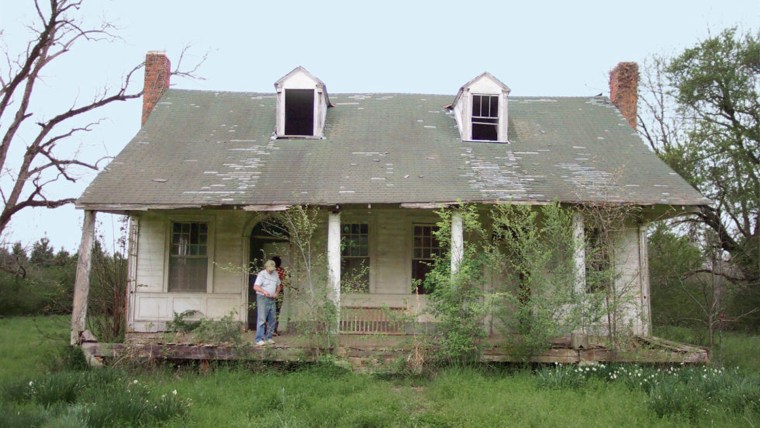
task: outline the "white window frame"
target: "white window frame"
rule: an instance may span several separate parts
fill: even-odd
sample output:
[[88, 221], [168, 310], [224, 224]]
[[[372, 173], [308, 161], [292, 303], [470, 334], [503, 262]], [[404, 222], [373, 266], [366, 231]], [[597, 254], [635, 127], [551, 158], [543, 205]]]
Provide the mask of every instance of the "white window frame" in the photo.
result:
[[[373, 228], [368, 218], [364, 220], [354, 221], [341, 221], [341, 275], [347, 273], [347, 270], [344, 271], [343, 266], [343, 261], [346, 259], [366, 259], [368, 271], [367, 280], [367, 289], [366, 293], [370, 293], [372, 289], [372, 240], [372, 232]], [[366, 255], [356, 255], [345, 254], [346, 250], [349, 250], [348, 246], [350, 243], [345, 241], [344, 229], [351, 226], [366, 226], [367, 230], [366, 236], [367, 240], [366, 251]], [[359, 236], [362, 235], [360, 230]], [[351, 234], [349, 231], [349, 237]], [[343, 279], [341, 278], [341, 283]]]
[[[174, 294], [189, 294], [196, 295], [200, 293], [204, 293], [209, 294], [213, 292], [213, 262], [215, 234], [214, 219], [208, 217], [200, 218], [196, 216], [173, 216], [167, 220], [165, 228], [166, 232], [164, 259], [164, 284], [162, 288], [164, 292]], [[178, 223], [186, 224], [191, 223], [206, 224], [207, 228], [206, 232], [207, 236], [206, 251], [207, 266], [206, 285], [206, 290], [174, 290], [170, 289], [170, 273], [172, 253], [173, 227]]]
[[[499, 94], [474, 93], [470, 95], [469, 109], [470, 107], [469, 123], [470, 141], [483, 141], [492, 142], [501, 141], [500, 135], [501, 131], [502, 106], [501, 97]], [[496, 132], [496, 139], [474, 139], [473, 134], [474, 128], [476, 124], [493, 126]], [[481, 97], [480, 110], [481, 115], [476, 116], [473, 107], [476, 97]], [[489, 116], [482, 116], [483, 109], [482, 98], [488, 98], [489, 100], [488, 106]], [[491, 99], [496, 99], [496, 116], [490, 115]], [[491, 120], [495, 119], [495, 122], [487, 122], [477, 123], [477, 119], [484, 119]]]
[[[415, 250], [419, 248], [424, 249], [428, 247], [417, 247], [415, 243], [415, 238], [417, 237], [416, 230], [417, 227], [427, 227], [431, 228], [431, 237], [434, 238], [434, 234], [438, 227], [435, 223], [427, 222], [413, 222], [411, 230], [411, 250], [409, 262], [409, 269], [410, 267], [409, 277], [410, 285], [415, 280], [414, 275], [414, 265], [415, 261], [430, 260], [430, 261], [434, 260], [433, 249], [437, 247], [432, 247], [432, 238], [430, 249], [431, 251], [430, 258], [420, 257], [416, 257]], [[440, 246], [440, 242], [438, 242], [437, 250], [441, 253], [444, 249]], [[428, 292], [419, 294], [424, 295], [430, 293]]]

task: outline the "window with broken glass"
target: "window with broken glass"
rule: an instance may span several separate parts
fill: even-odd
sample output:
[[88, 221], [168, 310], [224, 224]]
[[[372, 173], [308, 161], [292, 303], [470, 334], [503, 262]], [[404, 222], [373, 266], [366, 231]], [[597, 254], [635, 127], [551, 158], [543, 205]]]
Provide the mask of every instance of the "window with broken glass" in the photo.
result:
[[169, 279], [168, 290], [175, 292], [207, 292], [208, 256], [208, 227], [207, 223], [187, 222], [174, 222], [172, 226], [170, 258], [169, 263]]
[[369, 292], [369, 278], [370, 268], [369, 245], [369, 225], [365, 223], [348, 223], [341, 226], [341, 288], [346, 292]]
[[434, 225], [414, 225], [413, 236], [412, 275], [413, 284], [416, 284], [418, 294], [426, 294], [432, 291], [429, 287], [426, 288], [424, 282], [427, 275], [432, 269], [435, 258], [441, 255], [441, 249], [440, 244], [434, 233], [438, 231], [438, 227]]
[[472, 95], [472, 111], [471, 134], [472, 140], [479, 141], [498, 141], [499, 104], [498, 95]]

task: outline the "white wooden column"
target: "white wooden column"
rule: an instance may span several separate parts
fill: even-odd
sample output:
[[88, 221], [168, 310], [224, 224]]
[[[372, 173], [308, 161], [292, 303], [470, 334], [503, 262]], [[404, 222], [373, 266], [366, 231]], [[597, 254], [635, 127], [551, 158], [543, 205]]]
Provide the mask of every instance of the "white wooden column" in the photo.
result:
[[646, 223], [639, 226], [639, 273], [641, 288], [640, 292], [641, 298], [641, 320], [642, 324], [641, 333], [646, 336], [652, 336], [651, 317], [650, 282], [648, 263], [648, 248], [647, 227]]
[[341, 226], [340, 211], [330, 212], [328, 219], [328, 240], [327, 244], [328, 270], [328, 280], [330, 288], [330, 297], [334, 304], [336, 309], [336, 320], [337, 324], [335, 327], [339, 326], [340, 320], [340, 301], [341, 295], [340, 288], [341, 266], [341, 236], [340, 232]]
[[[572, 226], [574, 253], [573, 252], [574, 266], [574, 292], [576, 305], [581, 305], [581, 310], [586, 303], [586, 282], [585, 239], [585, 224], [583, 215], [578, 211], [573, 215], [572, 222]], [[571, 335], [571, 344], [574, 349], [588, 346], [584, 325], [582, 324], [574, 329]]]
[[458, 273], [462, 261], [464, 249], [463, 230], [463, 218], [461, 212], [453, 212], [451, 219], [451, 247], [450, 251], [451, 255], [451, 274], [454, 275]]
[[78, 344], [81, 333], [85, 331], [86, 327], [86, 318], [90, 279], [91, 263], [91, 256], [94, 237], [96, 211], [86, 210], [84, 213], [84, 219], [82, 233], [78, 255], [78, 260], [74, 290], [70, 342], [72, 346]]
[[129, 238], [127, 244], [127, 315], [127, 331], [133, 330], [134, 326], [136, 307], [137, 277], [137, 260], [140, 222], [138, 218], [129, 215]]
[[583, 215], [580, 213], [575, 213], [572, 220], [573, 233], [575, 278], [574, 290], [577, 296], [582, 296], [586, 290], [586, 273], [585, 250], [585, 228]]

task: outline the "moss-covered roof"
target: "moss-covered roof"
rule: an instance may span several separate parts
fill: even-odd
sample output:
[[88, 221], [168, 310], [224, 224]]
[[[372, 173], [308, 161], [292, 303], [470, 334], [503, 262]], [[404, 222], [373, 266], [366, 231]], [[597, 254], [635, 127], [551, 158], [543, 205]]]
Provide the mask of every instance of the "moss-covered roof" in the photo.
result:
[[609, 201], [651, 205], [704, 205], [707, 201], [649, 150], [607, 98], [509, 98], [509, 143], [462, 142], [454, 118], [446, 109], [453, 96], [413, 94], [330, 94], [334, 108], [328, 109], [324, 139], [275, 139], [275, 94], [174, 90], [166, 91], [141, 130], [103, 172], [91, 184], [77, 202], [79, 208], [113, 211], [135, 209], [299, 204], [412, 203], [516, 201], [530, 203], [553, 201], [580, 203]]

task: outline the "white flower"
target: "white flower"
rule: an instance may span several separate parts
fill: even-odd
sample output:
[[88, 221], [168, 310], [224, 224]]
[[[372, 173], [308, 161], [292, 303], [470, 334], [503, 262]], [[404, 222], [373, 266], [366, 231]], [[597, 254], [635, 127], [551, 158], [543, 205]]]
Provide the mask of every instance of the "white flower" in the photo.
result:
[[136, 378], [134, 381], [133, 379], [133, 384], [138, 384], [138, 380]]
[[177, 394], [177, 390], [176, 389], [172, 391], [172, 394], [176, 396]]
[[33, 381], [29, 381], [29, 384], [28, 384], [31, 388], [33, 385]]

